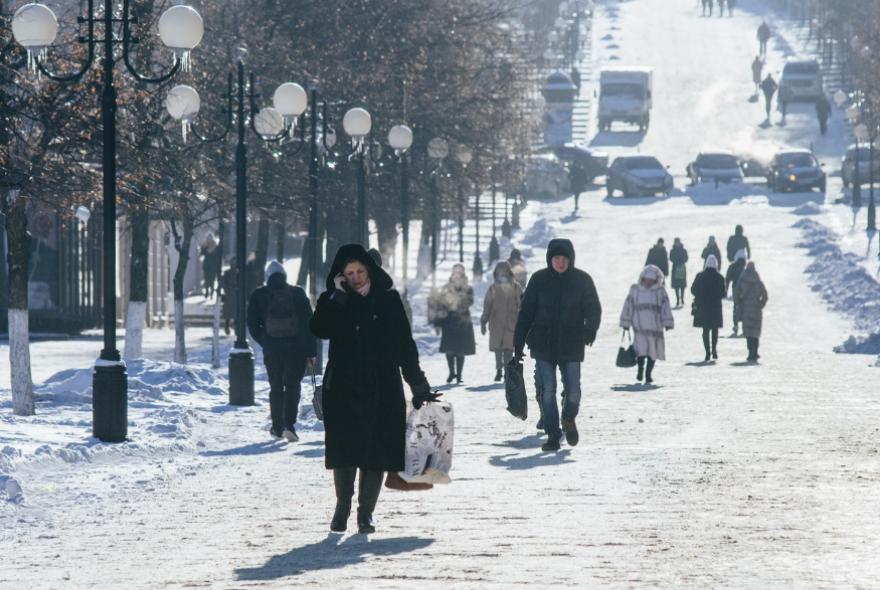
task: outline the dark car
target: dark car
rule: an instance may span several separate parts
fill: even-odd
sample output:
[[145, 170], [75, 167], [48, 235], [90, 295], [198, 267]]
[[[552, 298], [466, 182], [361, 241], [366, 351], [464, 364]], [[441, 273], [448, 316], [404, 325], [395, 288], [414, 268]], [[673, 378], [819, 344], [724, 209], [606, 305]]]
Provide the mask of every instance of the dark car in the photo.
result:
[[824, 193], [826, 189], [826, 174], [810, 150], [800, 149], [778, 151], [771, 162], [767, 179], [768, 185], [774, 192], [811, 190], [815, 188]]
[[663, 194], [668, 195], [674, 188], [673, 178], [666, 168], [653, 156], [639, 155], [617, 157], [609, 168], [606, 184], [608, 197], [613, 196], [615, 190], [621, 191], [624, 197]]
[[567, 142], [565, 145], [557, 146], [546, 146], [540, 149], [538, 153], [554, 153], [558, 159], [569, 164], [576, 163], [582, 167], [586, 174], [587, 181], [591, 182], [598, 177], [605, 176], [607, 173], [609, 158], [608, 154], [604, 152], [594, 151], [586, 147]]
[[739, 160], [734, 154], [726, 152], [701, 152], [694, 161], [687, 166], [687, 173], [692, 184], [707, 183], [733, 183], [742, 182], [744, 178]]

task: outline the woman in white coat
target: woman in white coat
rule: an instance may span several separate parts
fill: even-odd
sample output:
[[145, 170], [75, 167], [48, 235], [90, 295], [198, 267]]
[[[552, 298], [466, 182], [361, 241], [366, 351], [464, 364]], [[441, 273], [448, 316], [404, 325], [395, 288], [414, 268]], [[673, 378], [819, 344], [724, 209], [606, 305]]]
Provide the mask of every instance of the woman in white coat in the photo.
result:
[[645, 383], [653, 383], [652, 373], [656, 360], [665, 360], [665, 331], [674, 328], [674, 320], [668, 295], [664, 285], [664, 276], [661, 270], [653, 265], [648, 265], [642, 271], [637, 284], [632, 285], [621, 312], [620, 325], [624, 330], [634, 329], [634, 347], [638, 362], [637, 380], [641, 381], [644, 377]]

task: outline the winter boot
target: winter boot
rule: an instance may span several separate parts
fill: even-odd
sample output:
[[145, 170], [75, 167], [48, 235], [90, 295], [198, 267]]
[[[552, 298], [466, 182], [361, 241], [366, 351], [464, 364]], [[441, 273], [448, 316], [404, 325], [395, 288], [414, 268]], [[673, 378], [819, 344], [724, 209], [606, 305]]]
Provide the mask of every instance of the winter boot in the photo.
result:
[[554, 452], [560, 449], [559, 435], [550, 435], [547, 441], [542, 445], [541, 450], [545, 452]]
[[574, 419], [569, 420], [562, 420], [561, 424], [565, 435], [566, 441], [570, 446], [576, 446], [579, 441], [579, 434]]
[[503, 380], [502, 369], [498, 367], [494, 380], [495, 382], [499, 382]]
[[282, 432], [282, 436], [289, 442], [298, 442], [299, 438], [294, 426], [289, 426], [291, 427], [285, 428]]
[[462, 383], [462, 376], [463, 368], [465, 357], [461, 355], [455, 357], [456, 364], [455, 375], [457, 385]]
[[358, 530], [359, 534], [370, 534], [375, 532], [375, 527], [372, 520], [373, 512], [375, 508], [381, 488], [383, 472], [361, 469], [360, 474], [357, 517]]
[[640, 382], [644, 379], [644, 374], [645, 358], [640, 356], [637, 360], [638, 365], [637, 366], [637, 381]]
[[653, 369], [655, 365], [655, 360], [650, 358], [647, 359], [647, 364], [645, 376], [645, 384], [649, 384], [653, 383], [652, 374]]
[[332, 532], [344, 532], [347, 528], [347, 521], [350, 515], [351, 507], [351, 501], [354, 491], [354, 483], [357, 471], [356, 468], [338, 468], [333, 470], [334, 482], [337, 499], [337, 503], [330, 527]]
[[449, 374], [447, 378], [446, 383], [451, 383], [455, 380], [456, 376], [455, 363], [455, 359], [454, 355], [446, 355], [447, 363], [449, 371]]

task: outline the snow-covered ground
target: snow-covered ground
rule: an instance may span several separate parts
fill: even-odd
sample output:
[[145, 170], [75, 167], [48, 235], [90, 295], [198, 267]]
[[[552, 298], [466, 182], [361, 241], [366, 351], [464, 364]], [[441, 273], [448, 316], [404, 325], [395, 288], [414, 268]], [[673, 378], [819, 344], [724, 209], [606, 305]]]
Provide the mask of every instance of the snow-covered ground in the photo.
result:
[[[604, 308], [603, 327], [584, 364], [580, 446], [542, 454], [533, 416], [521, 423], [506, 413], [503, 390], [492, 382], [494, 359], [478, 334], [478, 355], [467, 360], [463, 386], [441, 387], [457, 412], [453, 484], [422, 493], [383, 492], [377, 511], [377, 535], [329, 535], [328, 524], [334, 502], [331, 477], [323, 468], [322, 427], [311, 417], [309, 388], [305, 387], [301, 443], [269, 443], [264, 375], [258, 381], [258, 407], [233, 409], [225, 404], [225, 372], [211, 372], [209, 331], [195, 328], [187, 333], [194, 361], [189, 367], [171, 366], [173, 333], [147, 331], [144, 355], [153, 360], [131, 368], [131, 443], [109, 447], [89, 440], [88, 368], [101, 345], [96, 339], [33, 343], [34, 375], [41, 396], [36, 418], [12, 418], [5, 391], [0, 414], [0, 496], [0, 546], [7, 557], [0, 572], [0, 588], [366, 588], [656, 587], [679, 588], [875, 587], [880, 570], [880, 436], [873, 356], [835, 354], [834, 349], [852, 334], [867, 331], [852, 306], [840, 306], [823, 286], [852, 281], [849, 273], [828, 276], [829, 244], [856, 253], [858, 242], [837, 222], [852, 211], [834, 203], [840, 179], [830, 182], [828, 200], [817, 194], [771, 195], [762, 186], [738, 190], [684, 187], [684, 166], [705, 145], [758, 149], [781, 144], [814, 145], [833, 172], [847, 130], [838, 112], [828, 137], [820, 140], [808, 105], [792, 109], [785, 124], [763, 128], [761, 105], [751, 103], [750, 65], [762, 3], [740, 0], [735, 18], [700, 19], [693, 0], [633, 0], [599, 4], [592, 59], [656, 66], [653, 126], [643, 138], [627, 132], [603, 133], [594, 141], [615, 154], [638, 149], [671, 165], [680, 191], [670, 198], [605, 199], [603, 186], [582, 197], [580, 216], [571, 215], [571, 202], [529, 204], [514, 243], [524, 248], [532, 271], [544, 264], [543, 249], [550, 236], [570, 237], [577, 249], [577, 266], [593, 274]], [[745, 341], [722, 334], [719, 363], [703, 365], [699, 330], [692, 328], [688, 307], [676, 311], [676, 329], [668, 334], [667, 361], [657, 365], [655, 388], [636, 386], [633, 371], [615, 369], [619, 311], [653, 241], [681, 237], [691, 255], [691, 279], [709, 233], [723, 243], [738, 222], [744, 225], [769, 294], [759, 366], [745, 364]], [[447, 368], [423, 319], [426, 284], [413, 282], [413, 304], [424, 365], [432, 384], [442, 384]], [[793, 45], [777, 40], [770, 46], [770, 62], [779, 65]], [[0, 388], [9, 383], [5, 357], [0, 365]], [[454, 260], [441, 264], [441, 282]]]

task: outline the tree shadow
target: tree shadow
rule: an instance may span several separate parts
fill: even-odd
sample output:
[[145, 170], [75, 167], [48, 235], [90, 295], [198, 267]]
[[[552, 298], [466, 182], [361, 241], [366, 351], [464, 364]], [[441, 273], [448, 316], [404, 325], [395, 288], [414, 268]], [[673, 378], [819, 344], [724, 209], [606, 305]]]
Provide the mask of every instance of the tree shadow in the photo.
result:
[[248, 456], [268, 454], [282, 451], [286, 446], [278, 443], [281, 441], [264, 441], [266, 442], [255, 443], [238, 447], [214, 451], [206, 451], [200, 454], [201, 456], [208, 457], [233, 456]]
[[554, 452], [546, 452], [542, 451], [536, 455], [523, 456], [514, 453], [510, 454], [492, 456], [489, 461], [492, 466], [499, 467], [511, 470], [522, 470], [553, 466], [574, 462], [569, 458], [571, 454], [570, 448]]
[[341, 535], [331, 533], [324, 540], [293, 549], [285, 554], [273, 556], [262, 566], [247, 568], [237, 568], [235, 572], [238, 580], [275, 580], [312, 571], [341, 568], [365, 562], [369, 557], [385, 557], [422, 550], [432, 544], [434, 540], [430, 538], [412, 537], [403, 537], [372, 539], [364, 535], [351, 535], [340, 543]]
[[493, 383], [479, 386], [472, 386], [464, 388], [468, 391], [475, 392], [483, 392], [500, 390], [504, 390], [504, 382], [497, 382]]

